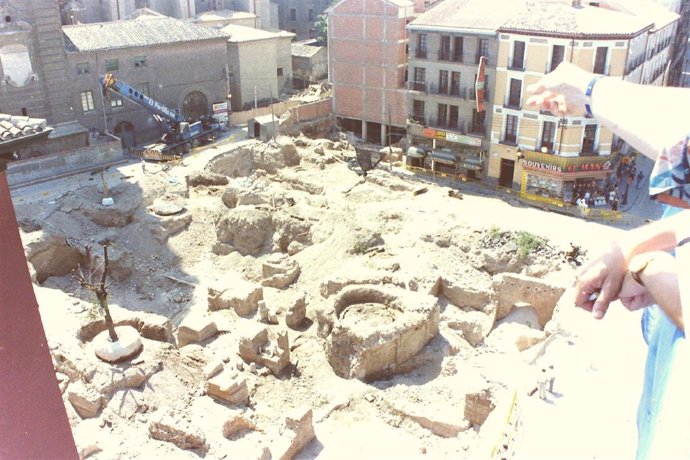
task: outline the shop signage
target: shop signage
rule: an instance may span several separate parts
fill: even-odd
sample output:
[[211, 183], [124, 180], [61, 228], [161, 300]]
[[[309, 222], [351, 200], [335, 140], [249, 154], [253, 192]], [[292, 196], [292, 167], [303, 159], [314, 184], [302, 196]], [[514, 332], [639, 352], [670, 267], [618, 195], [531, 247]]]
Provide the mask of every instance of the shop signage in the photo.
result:
[[[593, 161], [585, 163], [572, 163], [568, 164], [567, 159], [564, 165], [555, 164], [547, 161], [542, 161], [530, 159], [526, 159], [522, 161], [522, 166], [531, 169], [539, 169], [557, 173], [575, 173], [588, 172], [607, 171], [611, 169], [611, 163], [607, 160]], [[561, 156], [560, 161], [564, 160]]]
[[221, 123], [227, 123], [228, 119], [228, 104], [229, 103], [225, 102], [220, 103], [213, 103], [213, 113], [215, 118]]
[[542, 169], [559, 173], [563, 172], [562, 171], [562, 167], [560, 166], [543, 162], [531, 160], [523, 160], [523, 167], [533, 168], [538, 169]]
[[451, 142], [464, 144], [477, 147], [481, 147], [482, 140], [481, 138], [465, 135], [458, 133], [452, 132], [448, 132], [431, 128], [425, 128], [423, 131], [423, 135], [429, 138], [442, 139]]

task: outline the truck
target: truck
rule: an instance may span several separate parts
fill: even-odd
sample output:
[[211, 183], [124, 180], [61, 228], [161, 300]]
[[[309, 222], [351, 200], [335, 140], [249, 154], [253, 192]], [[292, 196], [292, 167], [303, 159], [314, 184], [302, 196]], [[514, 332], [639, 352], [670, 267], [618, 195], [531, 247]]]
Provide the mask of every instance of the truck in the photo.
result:
[[104, 74], [99, 79], [104, 93], [110, 91], [148, 110], [161, 125], [163, 132], [161, 139], [157, 142], [135, 149], [134, 155], [148, 160], [167, 161], [179, 159], [184, 153], [188, 153], [194, 148], [202, 144], [213, 142], [222, 130], [220, 124], [213, 116], [207, 115], [203, 116], [196, 120], [189, 120], [178, 110], [174, 110], [147, 96], [130, 85], [116, 78], [111, 74]]

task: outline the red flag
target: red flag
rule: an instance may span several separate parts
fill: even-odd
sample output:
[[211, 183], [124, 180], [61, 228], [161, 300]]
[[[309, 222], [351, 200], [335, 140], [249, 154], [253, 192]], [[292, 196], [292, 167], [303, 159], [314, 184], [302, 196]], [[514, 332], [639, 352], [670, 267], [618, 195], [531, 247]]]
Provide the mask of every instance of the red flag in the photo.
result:
[[476, 107], [477, 112], [481, 112], [484, 111], [485, 80], [486, 57], [481, 55], [480, 59], [476, 79], [475, 85]]

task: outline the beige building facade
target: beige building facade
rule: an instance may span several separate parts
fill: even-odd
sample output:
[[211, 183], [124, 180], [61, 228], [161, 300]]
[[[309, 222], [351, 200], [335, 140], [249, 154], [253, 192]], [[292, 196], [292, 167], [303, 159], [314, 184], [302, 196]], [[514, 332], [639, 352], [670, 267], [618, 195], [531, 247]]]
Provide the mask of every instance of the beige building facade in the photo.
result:
[[[544, 4], [516, 15], [499, 27], [498, 52], [493, 103], [490, 110], [492, 121], [490, 148], [487, 159], [487, 178], [506, 188], [519, 189], [526, 197], [555, 204], [571, 204], [582, 187], [600, 187], [613, 170], [616, 154], [620, 146], [614, 139], [613, 133], [588, 116], [558, 118], [549, 113], [532, 110], [526, 107], [526, 88], [554, 68], [562, 61], [569, 61], [588, 71], [648, 83], [658, 82], [661, 75], [656, 69], [663, 68], [668, 59], [666, 34], [670, 23], [656, 31], [654, 21], [648, 18], [574, 2]], [[559, 31], [553, 28], [552, 17], [561, 17]]]

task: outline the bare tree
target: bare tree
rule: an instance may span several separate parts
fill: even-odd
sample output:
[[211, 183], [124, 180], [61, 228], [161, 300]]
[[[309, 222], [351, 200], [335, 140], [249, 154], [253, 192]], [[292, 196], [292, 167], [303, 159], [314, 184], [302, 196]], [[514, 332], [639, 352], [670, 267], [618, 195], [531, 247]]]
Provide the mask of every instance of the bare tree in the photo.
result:
[[95, 293], [99, 304], [104, 314], [105, 323], [109, 333], [110, 341], [115, 342], [119, 341], [115, 328], [113, 320], [110, 314], [107, 300], [108, 294], [106, 280], [108, 271], [108, 246], [103, 244], [103, 250], [104, 256], [101, 276], [99, 281], [92, 281], [97, 277], [100, 266], [94, 267], [94, 258], [92, 254], [91, 246], [85, 246], [86, 258], [86, 267], [80, 265], [78, 272], [74, 274], [74, 279], [84, 288]]

